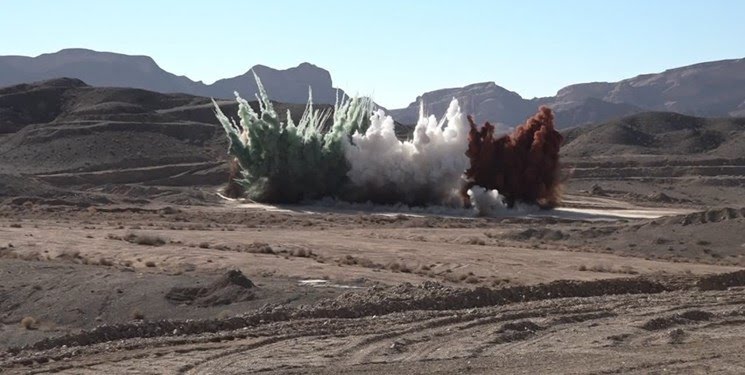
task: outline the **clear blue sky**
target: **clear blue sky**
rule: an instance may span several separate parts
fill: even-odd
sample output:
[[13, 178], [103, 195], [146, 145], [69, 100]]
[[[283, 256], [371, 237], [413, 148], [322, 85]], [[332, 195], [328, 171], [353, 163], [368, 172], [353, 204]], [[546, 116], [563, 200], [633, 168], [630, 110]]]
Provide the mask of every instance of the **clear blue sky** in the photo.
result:
[[490, 80], [527, 98], [551, 95], [567, 84], [592, 81], [611, 81], [703, 61], [745, 57], [745, 0], [676, 1], [672, 0], [437, 1], [271, 0], [262, 1], [70, 0], [0, 0], [0, 55], [35, 55], [73, 47], [152, 56], [163, 69], [209, 83], [217, 79], [241, 74], [257, 63], [283, 69], [308, 61], [329, 70], [336, 85], [351, 93], [372, 94], [379, 104], [391, 108], [405, 106], [423, 92]]

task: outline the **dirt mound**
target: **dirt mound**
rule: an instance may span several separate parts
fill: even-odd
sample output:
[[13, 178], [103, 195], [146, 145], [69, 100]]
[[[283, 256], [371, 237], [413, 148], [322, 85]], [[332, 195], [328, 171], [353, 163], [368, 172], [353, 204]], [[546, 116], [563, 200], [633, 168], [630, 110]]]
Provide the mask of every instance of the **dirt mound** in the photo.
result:
[[[208, 333], [254, 326], [264, 322], [275, 322], [302, 319], [356, 318], [368, 316], [379, 316], [399, 312], [418, 310], [457, 310], [522, 302], [573, 297], [587, 297], [626, 294], [651, 294], [666, 291], [668, 287], [659, 282], [643, 278], [628, 278], [591, 281], [557, 281], [553, 283], [495, 289], [482, 287], [474, 289], [449, 288], [435, 282], [426, 282], [419, 286], [406, 283], [391, 287], [375, 287], [364, 292], [349, 292], [332, 299], [322, 300], [311, 306], [267, 305], [256, 311], [246, 315], [227, 319], [178, 321], [166, 320], [157, 320], [123, 324], [103, 325], [89, 331], [52, 338], [47, 338], [25, 348], [37, 350], [44, 350], [65, 345], [69, 346], [86, 345], [108, 341], [140, 337], [147, 338], [167, 335]], [[250, 290], [249, 282], [240, 272], [232, 271], [208, 287], [179, 288], [168, 293], [173, 298], [172, 302], [183, 303], [196, 300], [197, 295], [209, 297], [210, 290], [217, 290], [217, 295], [221, 297], [222, 289]], [[216, 297], [211, 303], [221, 299]], [[523, 328], [532, 328], [526, 324]]]
[[651, 331], [666, 329], [678, 325], [691, 324], [697, 322], [710, 320], [714, 314], [700, 310], [690, 310], [682, 313], [669, 316], [651, 319], [643, 324], [640, 328]]
[[655, 202], [666, 203], [674, 203], [689, 202], [689, 200], [685, 200], [671, 197], [668, 195], [662, 192], [657, 192], [659, 193], [651, 193], [646, 196], [647, 200]]
[[0, 199], [8, 197], [30, 196], [43, 197], [57, 197], [63, 194], [63, 191], [36, 178], [14, 174], [4, 174], [0, 173]]
[[[266, 305], [245, 315], [224, 319], [174, 321], [170, 320], [152, 320], [100, 326], [88, 331], [52, 338], [47, 338], [23, 349], [44, 350], [66, 345], [70, 346], [87, 345], [114, 340], [209, 333], [253, 327], [263, 323], [282, 322], [303, 319], [344, 319], [377, 316], [414, 311], [452, 311], [535, 301], [544, 301], [565, 298], [585, 298], [629, 294], [658, 294], [666, 291], [685, 290], [695, 290], [698, 281], [704, 279], [661, 276], [657, 278], [642, 277], [598, 280], [594, 281], [556, 281], [552, 283], [494, 289], [482, 287], [472, 289], [447, 287], [435, 282], [426, 282], [418, 286], [406, 283], [391, 287], [375, 287], [359, 292], [348, 292], [331, 299], [320, 300], [312, 305]], [[231, 271], [207, 287], [179, 288], [167, 293], [178, 302], [205, 302], [214, 303], [223, 299], [226, 294], [233, 294], [235, 290], [251, 291], [253, 284], [238, 271]], [[687, 324], [712, 318], [712, 314], [706, 311], [692, 310], [683, 313], [655, 318], [643, 324], [646, 330], [659, 330], [679, 324]], [[524, 321], [502, 325], [500, 340], [507, 342], [516, 340], [545, 328], [543, 323]], [[591, 311], [558, 318], [557, 325], [614, 316], [612, 311]], [[10, 349], [15, 352], [22, 349]]]
[[664, 219], [664, 223], [686, 225], [692, 225], [712, 223], [716, 223], [729, 220], [737, 219], [745, 217], [745, 208], [734, 208], [729, 207], [725, 208], [720, 208], [697, 212], [685, 215], [674, 216]]
[[166, 294], [165, 298], [173, 303], [180, 304], [191, 304], [202, 307], [212, 306], [225, 305], [237, 302], [248, 301], [254, 299], [255, 295], [252, 290], [255, 286], [252, 281], [245, 277], [241, 271], [237, 270], [231, 270], [208, 286], [184, 287], [177, 287], [173, 288]]
[[454, 289], [435, 282], [426, 282], [417, 287], [407, 283], [390, 289], [373, 289], [365, 293], [350, 293], [339, 296], [336, 300], [319, 303], [312, 314], [321, 317], [338, 317], [349, 318], [370, 315], [379, 315], [408, 310], [448, 310], [499, 305], [518, 302], [571, 297], [586, 297], [602, 295], [645, 293], [658, 293], [668, 289], [663, 284], [643, 278], [629, 278], [627, 279], [609, 279], [583, 282], [579, 281], [562, 280], [544, 284], [496, 289], [481, 287], [474, 289]]
[[741, 286], [745, 285], [745, 270], [729, 273], [712, 275], [701, 278], [696, 285], [702, 290], [725, 290], [730, 287], [737, 286]]

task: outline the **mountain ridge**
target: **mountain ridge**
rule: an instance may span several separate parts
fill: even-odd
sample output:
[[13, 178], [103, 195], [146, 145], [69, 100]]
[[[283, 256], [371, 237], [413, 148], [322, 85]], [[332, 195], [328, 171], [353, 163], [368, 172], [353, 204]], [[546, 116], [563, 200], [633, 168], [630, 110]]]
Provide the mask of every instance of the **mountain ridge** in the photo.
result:
[[308, 87], [312, 87], [314, 101], [321, 104], [334, 104], [338, 92], [340, 96], [346, 95], [343, 90], [334, 88], [330, 73], [324, 69], [312, 64], [304, 62], [295, 67], [281, 70], [258, 64], [249, 69], [243, 74], [218, 80], [211, 84], [193, 80], [183, 75], [179, 76], [162, 69], [153, 58], [143, 55], [129, 55], [111, 52], [102, 52], [80, 48], [71, 48], [52, 53], [41, 54], [35, 57], [12, 55], [0, 57], [0, 88], [25, 83], [40, 82], [52, 79], [66, 77], [79, 79], [92, 86], [101, 87], [121, 87], [136, 88], [163, 93], [181, 93], [223, 99], [233, 98], [233, 93], [237, 91], [245, 98], [252, 100], [257, 91], [257, 87], [253, 77], [252, 70], [259, 75], [271, 99], [286, 103], [305, 103], [308, 98]]
[[[460, 87], [444, 88], [423, 93], [406, 107], [387, 111], [400, 123], [415, 124], [418, 116], [422, 102], [426, 113], [442, 116], [453, 97], [458, 99], [464, 112], [471, 114], [479, 122], [489, 121], [496, 125], [499, 131], [506, 131], [521, 123], [543, 105], [551, 107], [555, 113], [557, 127], [563, 128], [607, 121], [636, 113], [648, 111], [666, 111], [704, 117], [745, 117], [745, 58], [740, 58], [697, 63], [681, 67], [671, 68], [659, 73], [647, 73], [615, 82], [599, 82], [577, 83], [563, 87], [553, 96], [528, 99], [491, 81], [474, 83]], [[321, 104], [333, 104], [338, 96], [345, 96], [344, 90], [333, 87], [331, 72], [305, 61], [294, 67], [281, 70], [258, 64], [237, 76], [220, 79], [208, 84], [168, 72], [160, 67], [153, 58], [143, 55], [128, 55], [111, 52], [101, 52], [80, 48], [70, 48], [33, 57], [11, 55], [0, 57], [0, 87], [64, 77], [77, 78], [94, 87], [129, 87], [164, 93], [183, 93], [198, 96], [231, 99], [235, 91], [245, 98], [252, 99], [257, 91], [252, 71], [259, 75], [271, 99], [285, 103], [305, 103], [311, 87], [314, 102]]]
[[[392, 110], [393, 117], [404, 123], [409, 122], [418, 114], [420, 103], [424, 100], [425, 112], [439, 114], [444, 113], [450, 100], [454, 97], [472, 107], [470, 112], [479, 122], [488, 121], [509, 127], [522, 122], [536, 111], [539, 106], [546, 105], [553, 109], [557, 118], [557, 125], [561, 128], [606, 121], [635, 113], [650, 111], [678, 112], [687, 115], [709, 117], [745, 117], [745, 58], [705, 62], [668, 69], [659, 73], [647, 73], [615, 82], [593, 82], [572, 84], [559, 89], [555, 96], [527, 99], [490, 81], [458, 87], [425, 92], [406, 107]], [[509, 98], [505, 96], [505, 92], [515, 94]]]

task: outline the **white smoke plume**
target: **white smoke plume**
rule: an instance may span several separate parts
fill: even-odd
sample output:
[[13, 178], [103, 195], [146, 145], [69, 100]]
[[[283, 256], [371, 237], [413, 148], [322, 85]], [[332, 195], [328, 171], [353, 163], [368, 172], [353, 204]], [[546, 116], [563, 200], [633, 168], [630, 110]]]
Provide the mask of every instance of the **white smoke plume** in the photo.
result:
[[351, 136], [351, 141], [345, 144], [345, 155], [351, 167], [347, 174], [358, 195], [357, 200], [368, 200], [380, 203], [388, 203], [399, 202], [418, 205], [428, 204], [456, 206], [461, 204], [459, 190], [463, 183], [462, 175], [469, 165], [469, 158], [465, 155], [468, 145], [468, 133], [470, 128], [465, 116], [461, 111], [457, 100], [453, 99], [443, 119], [438, 121], [434, 115], [425, 116], [422, 109], [411, 140], [401, 141], [397, 139], [394, 129], [394, 120], [380, 109], [373, 113], [370, 120], [370, 125], [364, 133], [356, 132]]
[[504, 212], [508, 207], [503, 196], [501, 196], [497, 190], [489, 190], [480, 186], [475, 186], [470, 189], [467, 192], [473, 207], [479, 216], [496, 216], [499, 212]]

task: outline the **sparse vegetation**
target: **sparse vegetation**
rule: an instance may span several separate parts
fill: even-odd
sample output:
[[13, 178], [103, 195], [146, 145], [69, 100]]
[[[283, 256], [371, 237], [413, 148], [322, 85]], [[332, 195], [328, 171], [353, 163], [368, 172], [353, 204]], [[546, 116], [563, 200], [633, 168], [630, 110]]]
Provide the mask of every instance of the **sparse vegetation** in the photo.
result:
[[132, 243], [140, 245], [153, 246], [161, 246], [168, 243], [167, 239], [155, 234], [139, 233], [129, 232], [124, 237], [109, 233], [106, 238], [113, 240], [121, 240]]
[[371, 260], [367, 258], [360, 257], [356, 257], [351, 255], [345, 255], [345, 256], [337, 259], [336, 262], [342, 265], [355, 265], [360, 266], [366, 268], [381, 269], [386, 268], [384, 265], [376, 263]]
[[268, 244], [260, 242], [254, 242], [244, 247], [245, 251], [250, 253], [271, 254], [275, 254], [275, 252], [272, 247]]
[[392, 262], [388, 264], [386, 268], [394, 272], [398, 272], [400, 270], [401, 266], [401, 264], [397, 262]]
[[629, 274], [634, 275], [640, 273], [632, 267], [628, 265], [624, 265], [617, 268], [608, 265], [600, 264], [589, 266], [582, 264], [577, 267], [578, 271], [585, 271], [603, 273]]
[[26, 316], [20, 322], [21, 326], [27, 330], [33, 330], [37, 328], [37, 323], [38, 323], [36, 319], [30, 316]]
[[99, 260], [99, 265], [105, 266], [109, 267], [114, 265], [113, 261], [107, 258], [103, 257], [102, 256]]
[[684, 342], [686, 336], [687, 336], [685, 332], [681, 328], [677, 328], [672, 330], [669, 332], [669, 342], [672, 344], [680, 344]]
[[480, 282], [479, 278], [472, 274], [465, 279], [465, 281], [466, 283], [471, 284], [476, 284], [480, 283]]
[[483, 246], [487, 244], [483, 238], [475, 237], [470, 237], [463, 240], [464, 245], [465, 244], [472, 245], [479, 245]]
[[133, 320], [144, 320], [145, 316], [143, 312], [138, 308], [133, 308], [130, 314], [130, 315]]
[[138, 233], [129, 233], [121, 239], [128, 242], [140, 245], [151, 246], [161, 246], [167, 243], [168, 241], [162, 237], [158, 235], [154, 234]]

